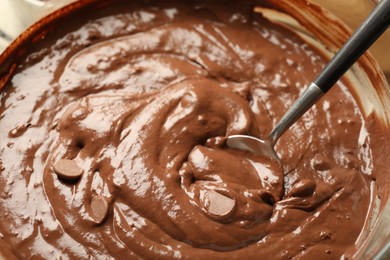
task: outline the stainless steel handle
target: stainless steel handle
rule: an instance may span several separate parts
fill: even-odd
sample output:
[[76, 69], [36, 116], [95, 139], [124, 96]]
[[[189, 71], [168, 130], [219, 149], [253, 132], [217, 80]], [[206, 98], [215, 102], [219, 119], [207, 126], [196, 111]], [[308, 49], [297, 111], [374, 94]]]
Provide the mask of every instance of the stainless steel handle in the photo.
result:
[[268, 137], [266, 141], [270, 143], [272, 147], [273, 147], [281, 135], [293, 124], [310, 108], [325, 94], [316, 84], [312, 83], [311, 84], [294, 103], [277, 124]]
[[292, 106], [282, 118], [267, 138], [266, 142], [269, 142], [273, 147], [281, 135], [299, 118], [326, 93], [329, 89], [333, 87], [336, 82], [377, 39], [387, 29], [390, 24], [390, 0], [381, 0], [379, 3], [360, 26], [352, 35], [320, 73], [317, 77]]

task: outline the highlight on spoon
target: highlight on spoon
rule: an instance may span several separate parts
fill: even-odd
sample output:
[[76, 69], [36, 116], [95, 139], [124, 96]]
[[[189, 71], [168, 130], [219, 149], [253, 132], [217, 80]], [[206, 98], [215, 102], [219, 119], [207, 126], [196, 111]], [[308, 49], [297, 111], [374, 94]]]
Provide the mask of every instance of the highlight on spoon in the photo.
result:
[[250, 152], [254, 154], [255, 154], [267, 157], [280, 161], [280, 160], [277, 154], [273, 148], [271, 143], [269, 141], [265, 140], [265, 141], [252, 136], [244, 135], [232, 135], [227, 138], [226, 142], [227, 146], [231, 148], [238, 149]]

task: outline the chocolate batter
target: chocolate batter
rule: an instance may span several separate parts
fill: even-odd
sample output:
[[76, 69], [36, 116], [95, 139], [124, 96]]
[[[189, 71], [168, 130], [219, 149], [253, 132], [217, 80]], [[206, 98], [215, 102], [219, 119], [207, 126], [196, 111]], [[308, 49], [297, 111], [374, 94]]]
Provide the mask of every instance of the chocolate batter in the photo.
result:
[[181, 1], [143, 2], [128, 1], [101, 14], [87, 15], [62, 28], [58, 36], [48, 35], [18, 68], [17, 72], [1, 94], [0, 113], [0, 219], [0, 237], [16, 258], [75, 259], [100, 258], [197, 259], [322, 259], [349, 258], [356, 250], [355, 243], [363, 227], [369, 210], [371, 185], [378, 170], [374, 166], [367, 122], [345, 83], [340, 83], [281, 138], [276, 147], [283, 166], [255, 155], [225, 147], [225, 137], [234, 134], [247, 134], [263, 138], [324, 65], [326, 61], [319, 52], [286, 27], [268, 21], [253, 11], [253, 6], [237, 2], [190, 3]]

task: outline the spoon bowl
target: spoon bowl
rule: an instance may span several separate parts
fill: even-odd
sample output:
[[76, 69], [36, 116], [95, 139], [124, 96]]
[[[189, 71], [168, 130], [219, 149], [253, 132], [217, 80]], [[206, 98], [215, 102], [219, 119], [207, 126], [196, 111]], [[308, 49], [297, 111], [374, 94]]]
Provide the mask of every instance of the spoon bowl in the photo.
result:
[[268, 157], [277, 161], [280, 162], [280, 160], [276, 152], [273, 148], [273, 146], [270, 140], [269, 139], [263, 140], [259, 139], [255, 137], [244, 135], [232, 135], [227, 138], [226, 143], [229, 147], [246, 151], [262, 156]]

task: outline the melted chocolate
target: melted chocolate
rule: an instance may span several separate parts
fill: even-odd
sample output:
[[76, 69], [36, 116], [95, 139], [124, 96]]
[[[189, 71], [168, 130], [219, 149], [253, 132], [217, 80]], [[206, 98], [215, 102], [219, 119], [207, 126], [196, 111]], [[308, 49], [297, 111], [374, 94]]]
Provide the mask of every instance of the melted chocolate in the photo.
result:
[[[356, 251], [355, 243], [364, 224], [369, 207], [372, 177], [378, 170], [372, 165], [370, 138], [364, 119], [345, 82], [340, 83], [281, 138], [276, 147], [284, 166], [255, 155], [227, 148], [224, 143], [225, 137], [234, 134], [248, 134], [264, 138], [278, 120], [326, 62], [318, 51], [285, 27], [270, 22], [255, 13], [250, 5], [229, 3], [222, 6], [203, 3], [184, 5], [177, 2], [143, 4], [130, 3], [107, 16], [93, 19], [59, 38], [40, 45], [41, 51], [34, 53], [23, 63], [1, 96], [0, 117], [0, 140], [1, 188], [0, 195], [1, 237], [18, 259], [34, 256], [45, 258], [126, 258], [242, 258], [304, 259], [349, 257]], [[55, 164], [64, 160], [72, 163], [71, 173], [62, 167], [59, 175]]]

